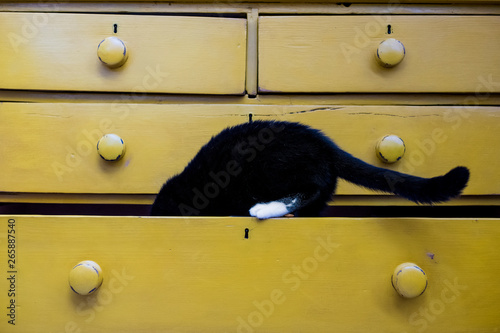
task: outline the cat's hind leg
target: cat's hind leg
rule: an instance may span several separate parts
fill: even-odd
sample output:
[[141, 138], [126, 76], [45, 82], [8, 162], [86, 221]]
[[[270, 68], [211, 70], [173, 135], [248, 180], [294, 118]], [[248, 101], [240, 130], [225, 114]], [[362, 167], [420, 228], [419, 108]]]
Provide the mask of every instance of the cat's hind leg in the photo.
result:
[[317, 194], [307, 200], [304, 200], [304, 195], [299, 194], [292, 196], [273, 201], [262, 203], [258, 203], [249, 210], [250, 216], [255, 217], [259, 219], [267, 219], [275, 217], [281, 217], [299, 210], [310, 202]]
[[[297, 209], [294, 206], [294, 201], [288, 202], [288, 197], [287, 199], [283, 199], [275, 201], [264, 203], [259, 203], [253, 206], [249, 211], [250, 215], [259, 219], [266, 219], [276, 217], [280, 217], [290, 213]], [[298, 200], [297, 198], [293, 200]]]

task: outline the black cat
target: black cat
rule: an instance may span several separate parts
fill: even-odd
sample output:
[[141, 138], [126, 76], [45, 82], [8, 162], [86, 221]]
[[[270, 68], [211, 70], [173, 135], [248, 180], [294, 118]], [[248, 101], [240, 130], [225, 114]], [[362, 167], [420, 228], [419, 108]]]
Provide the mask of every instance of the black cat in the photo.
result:
[[446, 201], [459, 195], [469, 180], [469, 170], [465, 167], [456, 167], [443, 176], [426, 179], [372, 166], [342, 150], [329, 138], [320, 131], [299, 123], [272, 121], [254, 121], [226, 129], [211, 139], [198, 153], [182, 172], [168, 180], [161, 189], [153, 205], [151, 214], [165, 216], [188, 216], [192, 215], [211, 216], [254, 216], [260, 219], [282, 216], [289, 213], [301, 216], [317, 216], [334, 194], [338, 177], [358, 185], [377, 191], [393, 193], [418, 203], [430, 203]]

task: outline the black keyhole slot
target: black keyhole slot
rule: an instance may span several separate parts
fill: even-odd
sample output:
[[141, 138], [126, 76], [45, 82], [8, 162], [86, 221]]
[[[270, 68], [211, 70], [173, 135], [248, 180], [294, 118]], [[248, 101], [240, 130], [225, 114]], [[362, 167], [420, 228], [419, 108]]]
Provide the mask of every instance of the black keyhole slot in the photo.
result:
[[392, 33], [392, 29], [391, 25], [388, 25], [387, 28], [387, 34], [391, 34]]
[[245, 230], [245, 239], [248, 239], [249, 237], [249, 231], [250, 231], [247, 227]]
[[118, 29], [118, 25], [116, 23], [115, 25], [114, 23], [113, 28], [114, 33], [117, 33]]

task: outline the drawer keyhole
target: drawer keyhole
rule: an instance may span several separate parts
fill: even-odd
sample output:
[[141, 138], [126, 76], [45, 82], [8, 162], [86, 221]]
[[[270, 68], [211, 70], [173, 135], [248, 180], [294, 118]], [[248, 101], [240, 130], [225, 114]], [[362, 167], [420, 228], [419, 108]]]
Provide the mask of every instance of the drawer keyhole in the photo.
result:
[[392, 33], [392, 29], [391, 25], [388, 25], [387, 28], [387, 34], [391, 34]]
[[118, 29], [118, 25], [116, 23], [115, 25], [114, 23], [113, 28], [114, 33], [117, 33]]

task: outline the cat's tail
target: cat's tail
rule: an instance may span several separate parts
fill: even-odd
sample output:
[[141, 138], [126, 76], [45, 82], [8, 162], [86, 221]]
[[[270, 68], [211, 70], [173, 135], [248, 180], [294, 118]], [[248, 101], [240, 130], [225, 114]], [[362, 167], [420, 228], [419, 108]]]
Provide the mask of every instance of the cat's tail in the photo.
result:
[[431, 178], [422, 178], [374, 166], [367, 163], [338, 148], [335, 166], [338, 176], [348, 181], [363, 187], [382, 192], [393, 193], [417, 203], [424, 203], [428, 204], [447, 201], [460, 195], [462, 191], [466, 186], [469, 179], [469, 172], [468, 168], [461, 166], [455, 168], [444, 175]]

